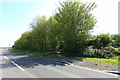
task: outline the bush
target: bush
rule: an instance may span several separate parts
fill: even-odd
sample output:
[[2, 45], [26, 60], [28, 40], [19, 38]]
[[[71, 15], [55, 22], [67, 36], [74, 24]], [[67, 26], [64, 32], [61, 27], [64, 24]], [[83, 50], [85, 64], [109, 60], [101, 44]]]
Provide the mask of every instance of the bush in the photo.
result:
[[114, 49], [116, 48], [111, 47], [107, 47], [103, 49], [104, 53], [105, 53], [111, 57], [116, 56], [118, 56], [120, 52], [120, 48]]
[[99, 49], [109, 46], [112, 41], [110, 38], [109, 34], [101, 34], [97, 36], [93, 45], [95, 46], [93, 47]]
[[88, 48], [87, 46], [85, 53], [84, 51], [83, 56], [88, 57], [101, 57], [102, 55], [100, 49], [95, 49], [91, 46], [89, 46]]
[[89, 48], [88, 46], [86, 50], [83, 54], [83, 56], [88, 57], [102, 58], [110, 58], [114, 56], [117, 56], [119, 53], [120, 52], [118, 48], [118, 50], [113, 49], [115, 48], [110, 47], [106, 47], [102, 49], [95, 49], [91, 46], [89, 46]]
[[113, 42], [112, 46], [116, 47], [120, 47], [120, 34], [113, 34], [115, 35], [111, 35], [111, 37], [113, 41]]

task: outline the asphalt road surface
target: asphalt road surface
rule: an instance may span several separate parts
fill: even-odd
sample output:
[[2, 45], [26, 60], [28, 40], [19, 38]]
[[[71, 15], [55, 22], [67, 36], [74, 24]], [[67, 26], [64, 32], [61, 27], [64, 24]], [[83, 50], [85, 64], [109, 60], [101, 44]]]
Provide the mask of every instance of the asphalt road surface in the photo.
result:
[[2, 78], [117, 78], [119, 77], [115, 74], [107, 73], [104, 72], [91, 70], [79, 67], [73, 65], [69, 65], [64, 63], [57, 62], [55, 61], [47, 60], [44, 58], [37, 57], [33, 56], [27, 55], [20, 53], [9, 51], [4, 49], [0, 49], [0, 76], [2, 76]]

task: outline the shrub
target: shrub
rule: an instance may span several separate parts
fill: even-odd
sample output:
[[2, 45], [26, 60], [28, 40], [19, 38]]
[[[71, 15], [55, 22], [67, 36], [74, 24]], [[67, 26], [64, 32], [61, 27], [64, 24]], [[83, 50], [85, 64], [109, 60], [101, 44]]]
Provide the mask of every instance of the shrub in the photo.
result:
[[91, 46], [89, 46], [88, 48], [87, 46], [85, 53], [84, 51], [83, 56], [88, 57], [102, 58], [110, 58], [114, 56], [117, 56], [118, 55], [120, 51], [118, 50], [113, 49], [115, 48], [110, 47], [106, 47], [102, 49], [95, 49]]

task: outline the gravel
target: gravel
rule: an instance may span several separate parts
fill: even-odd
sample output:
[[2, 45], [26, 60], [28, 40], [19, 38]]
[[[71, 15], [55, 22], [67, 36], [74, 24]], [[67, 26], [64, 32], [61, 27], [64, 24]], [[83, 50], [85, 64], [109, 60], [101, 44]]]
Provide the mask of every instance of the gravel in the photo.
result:
[[51, 56], [46, 59], [48, 59], [57, 61], [66, 63], [67, 64], [71, 64], [76, 65], [82, 67], [89, 68], [102, 71], [118, 71], [118, 65], [107, 63], [102, 63], [93, 61], [81, 60], [71, 58], [60, 56]]

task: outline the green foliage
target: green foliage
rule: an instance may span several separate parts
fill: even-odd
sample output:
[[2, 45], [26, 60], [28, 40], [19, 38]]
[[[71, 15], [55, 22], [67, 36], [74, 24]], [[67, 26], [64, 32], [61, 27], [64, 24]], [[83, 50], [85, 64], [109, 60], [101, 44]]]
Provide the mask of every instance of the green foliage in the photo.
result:
[[103, 63], [107, 63], [114, 64], [118, 65], [119, 60], [118, 62], [118, 56], [115, 56], [108, 59], [102, 58], [96, 58], [84, 57], [71, 57], [75, 59], [85, 60], [98, 62]]
[[32, 23], [32, 29], [33, 27], [32, 31], [28, 32], [25, 32], [21, 37], [21, 38], [16, 41], [14, 45], [16, 49], [27, 50], [33, 50], [44, 51], [46, 48], [46, 33], [47, 35], [46, 31], [47, 33], [46, 28], [46, 18], [45, 17], [41, 17], [36, 20], [37, 21], [34, 26]]
[[118, 65], [118, 60], [116, 59], [108, 59], [96, 58], [85, 58], [84, 60], [94, 61], [99, 62], [105, 63], [109, 63]]
[[100, 49], [94, 49], [93, 46], [88, 46], [86, 49], [86, 50], [83, 54], [84, 57], [88, 57], [97, 58], [110, 58], [116, 56], [118, 56], [120, 52], [119, 53], [119, 49], [116, 49], [112, 47], [107, 47]]
[[51, 49], [49, 50], [56, 50], [57, 46], [58, 46], [61, 39], [60, 38], [60, 29], [58, 25], [58, 23], [55, 19], [53, 15], [52, 17], [50, 17], [47, 23], [48, 27], [48, 40], [47, 40], [49, 45], [47, 46]]
[[60, 49], [61, 49], [61, 51], [70, 55], [82, 55], [82, 52], [85, 51], [85, 45], [88, 40], [89, 36], [89, 33], [91, 29], [95, 26], [96, 20], [92, 14], [89, 12], [92, 10], [96, 7], [95, 3], [91, 3], [88, 5], [83, 3], [76, 0], [68, 0], [61, 3], [60, 2], [60, 7], [58, 7], [57, 11], [54, 16], [52, 16], [48, 19], [47, 20], [45, 16], [41, 17], [37, 17], [31, 24], [31, 31], [27, 32], [26, 32], [15, 42], [14, 47], [15, 49], [24, 50], [30, 50], [43, 52], [44, 51], [56, 51]]
[[[119, 46], [120, 48], [120, 34], [111, 35], [107, 34], [102, 34], [95, 36], [91, 35], [90, 32], [92, 30], [96, 23], [96, 20], [90, 11], [91, 11], [96, 7], [95, 3], [89, 3], [88, 5], [85, 3], [80, 2], [77, 0], [65, 0], [64, 2], [60, 3], [60, 5], [57, 9], [55, 14], [48, 19], [47, 20], [45, 16], [41, 17], [36, 17], [36, 18], [31, 24], [31, 30], [22, 34], [22, 36], [17, 40], [16, 41], [13, 47], [14, 48], [19, 50], [30, 51], [36, 51], [43, 52], [44, 56], [48, 54], [44, 52], [51, 51], [55, 52], [60, 51], [61, 53], [65, 53], [62, 55], [73, 56], [83, 56], [88, 57], [107, 58], [112, 57], [118, 55], [119, 55], [120, 51]], [[42, 54], [40, 53], [33, 53], [36, 54]], [[115, 47], [119, 49], [112, 48]], [[112, 46], [114, 47], [109, 47]]]
[[94, 45], [95, 48], [99, 49], [109, 46], [112, 41], [110, 38], [109, 34], [101, 34], [97, 36], [93, 45]]
[[36, 51], [32, 51], [26, 50], [26, 51], [14, 49], [7, 49], [9, 50], [22, 53], [30, 55], [43, 57], [47, 57], [55, 55], [55, 52], [53, 51], [40, 52]]
[[15, 44], [14, 44], [16, 49], [28, 50], [28, 49], [32, 46], [28, 43], [31, 42], [31, 35], [30, 37], [31, 32], [24, 32], [26, 33], [22, 34], [21, 38], [16, 41]]
[[66, 52], [72, 55], [72, 54], [74, 55], [75, 53], [79, 53], [83, 51], [84, 51], [85, 47], [85, 44], [87, 40], [89, 31], [90, 30], [93, 28], [96, 22], [96, 20], [95, 20], [93, 15], [89, 12], [94, 8], [95, 8], [95, 3], [90, 3], [92, 4], [87, 5], [75, 0], [71, 1], [66, 1], [62, 3], [59, 4], [61, 5], [58, 9], [57, 13], [55, 15], [55, 19], [59, 22], [61, 26], [59, 27], [62, 27], [62, 35], [63, 33], [62, 37], [64, 44], [64, 52]]
[[104, 57], [104, 56], [101, 50], [99, 49], [95, 49], [91, 46], [90, 46], [88, 47], [87, 47], [85, 52], [83, 54], [84, 57], [91, 57], [100, 58]]
[[112, 41], [113, 39], [113, 44], [112, 45], [116, 47], [120, 47], [120, 34], [113, 34], [115, 35], [111, 35]]

